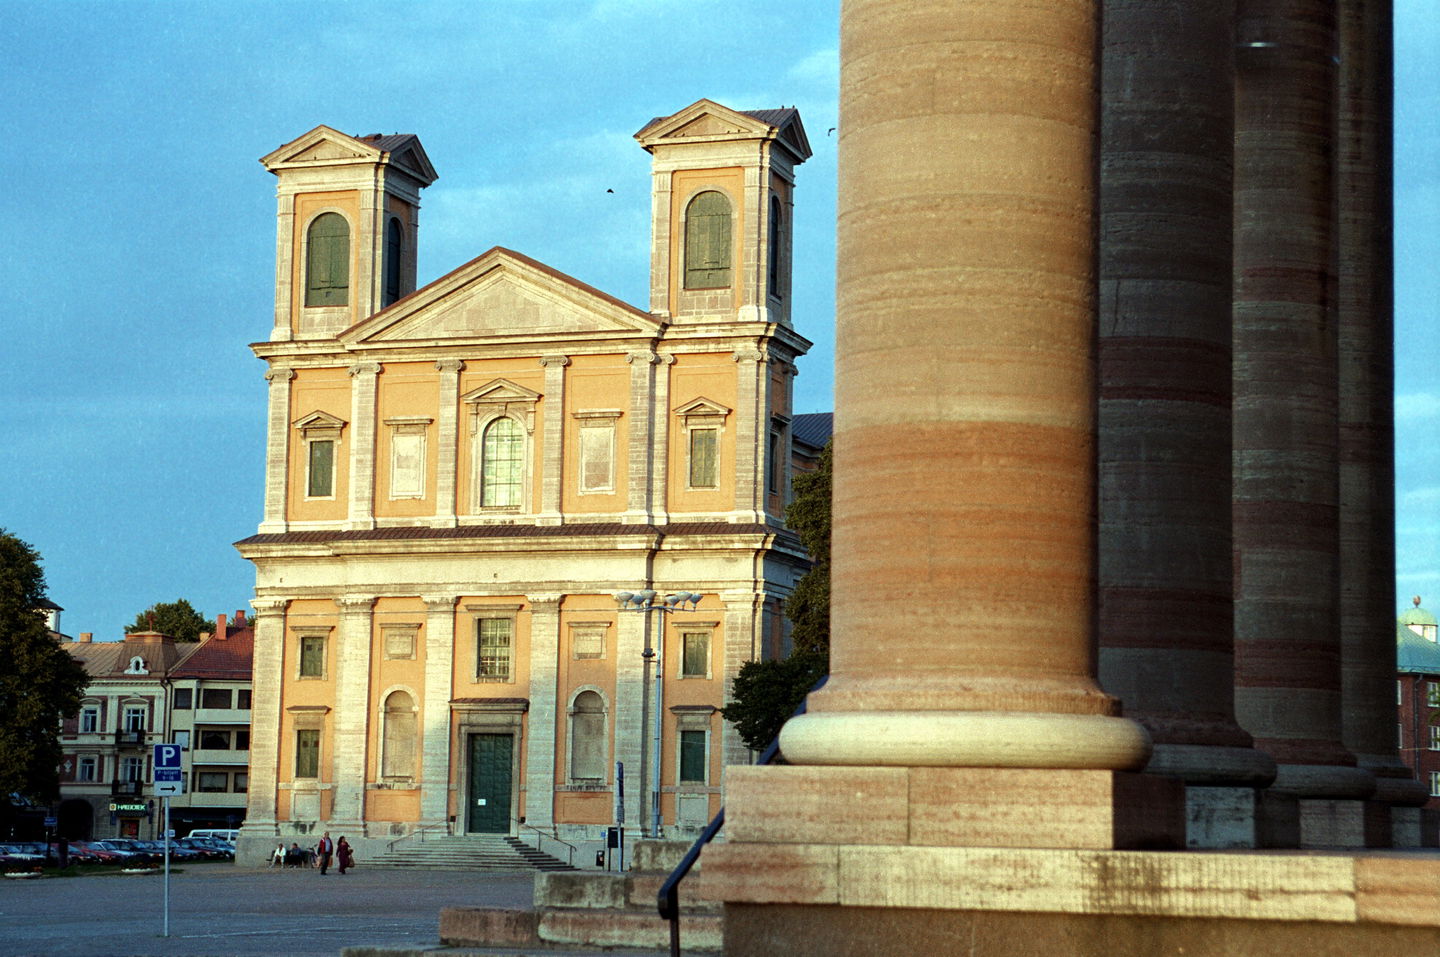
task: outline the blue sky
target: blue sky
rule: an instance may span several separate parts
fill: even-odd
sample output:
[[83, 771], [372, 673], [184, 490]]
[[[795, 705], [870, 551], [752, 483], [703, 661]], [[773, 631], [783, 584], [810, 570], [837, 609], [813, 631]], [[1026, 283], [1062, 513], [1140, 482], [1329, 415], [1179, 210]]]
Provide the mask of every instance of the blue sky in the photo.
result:
[[[3, 310], [5, 375], [0, 377], [0, 525], [40, 550], [65, 632], [112, 640], [148, 604], [185, 597], [208, 616], [249, 606], [254, 574], [230, 544], [256, 530], [262, 506], [265, 397], [263, 366], [245, 346], [268, 336], [273, 310], [275, 182], [256, 159], [320, 123], [354, 134], [412, 132], [419, 135], [441, 178], [423, 194], [418, 278], [426, 283], [496, 244], [514, 248], [632, 303], [647, 305], [649, 158], [631, 138], [642, 125], [705, 96], [739, 109], [798, 106], [816, 155], [798, 171], [795, 298], [797, 328], [817, 343], [796, 381], [798, 412], [832, 407], [835, 150], [838, 2], [779, 4], [766, 0], [494, 0], [477, 3], [275, 2], [0, 2], [7, 28], [0, 42], [0, 92], [7, 132], [0, 254], [19, 280]], [[1440, 212], [1440, 74], [1434, 57], [1440, 38], [1429, 0], [1397, 0], [1397, 351], [1401, 596], [1440, 594], [1440, 445], [1429, 441], [1440, 422], [1434, 319]]]

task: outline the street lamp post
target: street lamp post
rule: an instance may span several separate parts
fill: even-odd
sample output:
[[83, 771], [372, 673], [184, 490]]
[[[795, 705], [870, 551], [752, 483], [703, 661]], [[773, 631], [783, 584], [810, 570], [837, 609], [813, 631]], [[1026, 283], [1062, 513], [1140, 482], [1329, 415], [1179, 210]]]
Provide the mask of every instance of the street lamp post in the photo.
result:
[[[699, 593], [678, 592], [661, 597], [652, 588], [635, 592], [618, 592], [614, 597], [621, 612], [645, 613], [644, 645], [642, 656], [644, 660], [644, 688], [642, 692], [642, 747], [640, 791], [649, 799], [651, 825], [648, 837], [659, 838], [661, 830], [661, 779], [664, 655], [664, 614], [695, 610], [702, 597]], [[661, 618], [656, 642], [652, 645], [649, 615], [651, 611], [660, 614]], [[654, 668], [653, 710], [650, 705], [651, 695], [649, 687], [652, 664]], [[643, 740], [648, 724], [651, 746], [647, 753]], [[642, 807], [641, 818], [643, 831], [644, 811]]]

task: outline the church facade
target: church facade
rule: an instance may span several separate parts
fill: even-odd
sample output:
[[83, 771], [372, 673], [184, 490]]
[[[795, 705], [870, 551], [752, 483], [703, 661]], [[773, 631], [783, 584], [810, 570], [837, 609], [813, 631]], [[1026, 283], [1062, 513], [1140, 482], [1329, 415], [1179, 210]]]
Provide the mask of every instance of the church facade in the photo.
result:
[[681, 834], [702, 825], [719, 806], [726, 765], [749, 762], [749, 752], [719, 714], [740, 664], [784, 650], [783, 600], [807, 565], [802, 546], [782, 524], [792, 462], [792, 376], [810, 343], [791, 327], [789, 288], [794, 169], [811, 154], [796, 110], [741, 112], [704, 100], [647, 124], [635, 137], [653, 159], [650, 308], [631, 306], [519, 253], [496, 247], [421, 289], [415, 289], [419, 194], [437, 175], [414, 135], [352, 137], [321, 125], [261, 159], [279, 181], [275, 321], [268, 340], [251, 347], [269, 365], [265, 509], [258, 533], [236, 544], [256, 568], [255, 666], [248, 812], [241, 855], [324, 830], [346, 834], [361, 850], [421, 832], [594, 838], [621, 813], [631, 832]]

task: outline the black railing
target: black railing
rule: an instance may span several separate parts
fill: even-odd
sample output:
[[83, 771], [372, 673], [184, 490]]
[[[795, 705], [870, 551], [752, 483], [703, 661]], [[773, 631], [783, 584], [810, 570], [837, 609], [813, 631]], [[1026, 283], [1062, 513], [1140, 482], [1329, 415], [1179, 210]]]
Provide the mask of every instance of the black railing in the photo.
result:
[[116, 780], [112, 782], [112, 788], [111, 792], [112, 796], [139, 796], [143, 793], [144, 782], [138, 781], [124, 781]]
[[[680, 957], [680, 939], [679, 920], [680, 916], [679, 885], [690, 872], [706, 845], [711, 842], [724, 825], [725, 812], [722, 806], [660, 888], [657, 895], [658, 912], [661, 918], [669, 922], [671, 957]], [[769, 765], [780, 752], [778, 734], [756, 762], [756, 766]], [[823, 687], [828, 679], [826, 674], [819, 679], [806, 695], [813, 693]], [[806, 699], [802, 699], [792, 717], [804, 714], [806, 710]]]
[[117, 747], [138, 748], [144, 748], [146, 741], [146, 732], [142, 730], [135, 730], [117, 729], [115, 733], [115, 743]]

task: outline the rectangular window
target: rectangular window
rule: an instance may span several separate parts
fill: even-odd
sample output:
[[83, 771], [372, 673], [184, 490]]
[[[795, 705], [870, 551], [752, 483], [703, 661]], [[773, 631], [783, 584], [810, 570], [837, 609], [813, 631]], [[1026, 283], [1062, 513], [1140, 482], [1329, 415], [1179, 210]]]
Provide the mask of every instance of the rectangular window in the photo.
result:
[[79, 758], [76, 780], [82, 782], [93, 782], [97, 780], [97, 758], [94, 756], [84, 756]]
[[571, 633], [573, 658], [577, 660], [590, 660], [603, 659], [605, 655], [605, 626], [572, 626]]
[[124, 731], [144, 731], [146, 724], [146, 708], [142, 706], [126, 706], [124, 712]]
[[325, 638], [321, 636], [301, 636], [299, 644], [300, 657], [299, 664], [299, 677], [321, 678], [325, 677]]
[[202, 708], [209, 709], [227, 710], [231, 709], [232, 695], [231, 689], [207, 688], [202, 691]]
[[250, 730], [235, 730], [234, 750], [249, 750], [250, 746]]
[[476, 620], [477, 644], [477, 681], [510, 681], [512, 676], [512, 640], [513, 622], [507, 618], [481, 618]]
[[1440, 771], [1432, 771], [1430, 774], [1430, 793], [1432, 797], [1440, 797]]
[[248, 790], [248, 773], [244, 772], [236, 772], [233, 777], [234, 782], [232, 790], [236, 793], [246, 793]]
[[188, 688], [176, 688], [174, 692], [173, 705], [174, 709], [179, 710], [188, 710], [192, 708], [192, 689]]
[[296, 739], [295, 778], [318, 778], [320, 733], [319, 729], [296, 729]]
[[123, 757], [120, 763], [120, 781], [131, 783], [144, 782], [144, 759], [139, 757]]
[[390, 498], [422, 498], [425, 494], [425, 461], [426, 455], [425, 426], [416, 424], [392, 425], [390, 492]]
[[230, 750], [230, 737], [228, 731], [202, 730], [199, 734], [199, 747], [203, 750]]
[[1440, 725], [1432, 725], [1429, 729], [1429, 749], [1432, 750], [1440, 751]]
[[173, 738], [172, 743], [179, 745], [184, 750], [188, 750], [190, 746], [191, 734], [190, 730], [178, 730], [173, 733]]
[[707, 779], [706, 769], [706, 744], [707, 732], [702, 730], [680, 730], [680, 740], [679, 783], [705, 783]]
[[236, 692], [236, 710], [251, 710], [251, 690], [247, 689], [238, 689]]
[[198, 775], [197, 790], [206, 793], [222, 793], [228, 790], [228, 774], [224, 772], [200, 772]]
[[580, 427], [580, 489], [581, 493], [606, 492], [614, 490], [614, 458], [613, 454], [615, 430], [612, 421], [602, 424], [591, 424]]
[[709, 674], [710, 632], [682, 632], [682, 656], [680, 676], [706, 678]]
[[772, 430], [769, 435], [766, 466], [766, 478], [767, 490], [771, 495], [780, 493], [781, 478], [781, 449], [782, 445], [780, 432]]
[[693, 428], [689, 435], [689, 488], [718, 488], [718, 461], [719, 429], [707, 428]]
[[80, 732], [85, 733], [93, 733], [98, 731], [99, 723], [99, 711], [98, 707], [92, 706], [87, 706], [82, 709], [80, 717]]
[[314, 498], [328, 498], [334, 496], [334, 464], [335, 442], [329, 439], [316, 439], [308, 442], [307, 497]]
[[1440, 707], [1440, 683], [1431, 681], [1427, 683], [1426, 687], [1427, 699], [1427, 704], [1432, 707]]

